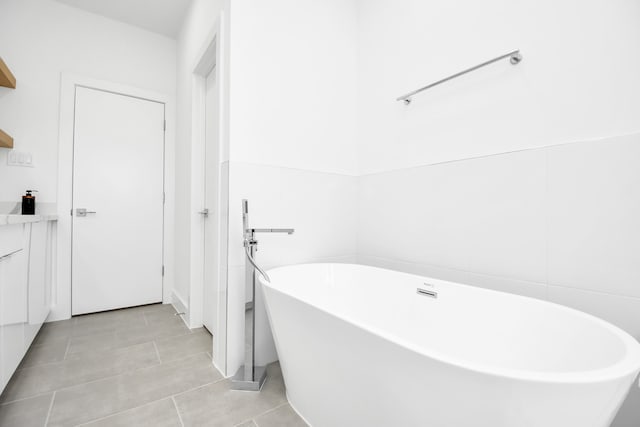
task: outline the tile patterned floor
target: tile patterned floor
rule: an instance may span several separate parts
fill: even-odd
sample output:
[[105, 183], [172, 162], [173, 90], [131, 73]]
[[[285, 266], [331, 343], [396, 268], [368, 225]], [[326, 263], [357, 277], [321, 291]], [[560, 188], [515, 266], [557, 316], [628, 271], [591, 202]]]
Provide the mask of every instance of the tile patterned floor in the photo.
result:
[[0, 427], [80, 426], [193, 427], [302, 427], [307, 426], [288, 405], [284, 391], [284, 384], [278, 364], [268, 366], [269, 377], [261, 393], [250, 393], [231, 390], [229, 380], [223, 378], [211, 363], [212, 342], [210, 334], [204, 329], [188, 330], [171, 305], [153, 305], [77, 317], [64, 321], [45, 324], [16, 372], [0, 398]]

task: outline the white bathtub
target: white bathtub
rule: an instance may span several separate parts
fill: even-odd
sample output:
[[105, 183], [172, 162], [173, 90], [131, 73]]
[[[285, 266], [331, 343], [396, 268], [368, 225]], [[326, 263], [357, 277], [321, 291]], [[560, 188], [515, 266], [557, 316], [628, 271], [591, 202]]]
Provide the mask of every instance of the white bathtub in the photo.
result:
[[[308, 264], [270, 270], [271, 283], [262, 282], [268, 311], [291, 405], [314, 427], [411, 427], [602, 427], [609, 426], [640, 370], [640, 344], [627, 333], [600, 319], [566, 307], [528, 298], [366, 266], [337, 264]], [[437, 298], [418, 294], [417, 288], [437, 292]]]

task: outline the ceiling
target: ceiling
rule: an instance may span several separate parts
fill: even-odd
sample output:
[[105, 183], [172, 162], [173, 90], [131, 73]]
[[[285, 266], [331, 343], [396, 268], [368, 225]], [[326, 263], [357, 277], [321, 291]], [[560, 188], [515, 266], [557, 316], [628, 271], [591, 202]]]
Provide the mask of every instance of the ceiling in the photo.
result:
[[177, 37], [182, 21], [192, 0], [56, 0], [62, 3], [132, 25], [173, 38]]

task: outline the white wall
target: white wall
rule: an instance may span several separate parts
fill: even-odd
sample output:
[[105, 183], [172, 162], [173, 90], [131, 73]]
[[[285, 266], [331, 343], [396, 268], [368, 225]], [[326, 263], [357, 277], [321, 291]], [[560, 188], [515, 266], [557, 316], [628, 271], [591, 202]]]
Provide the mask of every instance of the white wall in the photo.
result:
[[243, 162], [347, 174], [356, 173], [355, 119], [356, 105], [356, 69], [357, 57], [356, 36], [357, 12], [355, 0], [276, 0], [267, 2], [258, 0], [240, 0], [233, 3], [231, 33], [232, 52], [231, 75], [231, 134], [233, 139], [230, 154], [231, 160]]
[[26, 188], [40, 189], [38, 196], [40, 202], [56, 202], [56, 194], [60, 77], [63, 71], [139, 87], [175, 97], [175, 42], [171, 39], [48, 0], [3, 0], [0, 4], [0, 37], [3, 41], [0, 54], [17, 78], [17, 90], [0, 88], [0, 127], [15, 137], [15, 150], [33, 152], [36, 168], [9, 167], [6, 163], [7, 149], [0, 149], [0, 201], [19, 201]]
[[[356, 166], [356, 35], [357, 13], [355, 0], [278, 0], [267, 2], [256, 0], [234, 0], [231, 12], [231, 34], [229, 252], [228, 374], [234, 374], [242, 362], [245, 289], [243, 272], [244, 258], [242, 244], [241, 199], [249, 198], [251, 225], [257, 227], [295, 227], [295, 235], [260, 235], [257, 259], [266, 268], [285, 264], [331, 260], [354, 261], [356, 249], [355, 222], [356, 214], [355, 179]], [[256, 360], [260, 365], [277, 359], [264, 308], [259, 299], [256, 310]]]
[[[359, 154], [361, 172], [368, 173], [508, 151], [631, 133], [639, 130], [640, 90], [637, 77], [640, 73], [639, 25], [640, 3], [633, 0], [608, 1], [604, 0], [528, 1], [491, 0], [484, 1], [361, 0], [359, 4]], [[439, 79], [514, 49], [521, 49], [524, 60], [514, 67], [506, 60], [416, 96], [409, 109], [394, 98]]]
[[[368, 0], [359, 2], [358, 122], [359, 194], [358, 258], [360, 262], [541, 298], [579, 308], [613, 322], [640, 339], [640, 295], [636, 286], [640, 276], [640, 229], [637, 225], [640, 209], [636, 195], [639, 184], [640, 132], [640, 48], [639, 3], [634, 1], [509, 2], [493, 0], [487, 3], [405, 0]], [[416, 96], [409, 108], [394, 99], [409, 91], [515, 48], [520, 48], [525, 59], [517, 66], [501, 62]], [[640, 394], [634, 389], [613, 426], [635, 426], [640, 418]]]
[[[175, 67], [175, 41], [171, 39], [48, 0], [3, 0], [0, 4], [0, 38], [3, 42], [0, 54], [12, 70], [17, 79], [17, 88], [13, 90], [0, 88], [0, 126], [14, 137], [16, 150], [33, 153], [36, 168], [9, 167], [6, 163], [7, 149], [0, 149], [0, 202], [18, 201], [26, 188], [39, 189], [38, 203], [53, 203], [57, 202], [58, 143], [61, 73], [74, 73], [88, 77], [127, 85], [165, 94], [170, 100], [167, 106], [167, 156], [173, 156], [174, 131]], [[51, 318], [63, 318], [69, 315], [70, 285], [67, 281], [58, 284], [60, 298]], [[170, 276], [165, 276], [165, 288], [170, 289], [172, 285]], [[168, 196], [172, 195], [172, 180], [168, 180]], [[167, 237], [168, 250], [173, 247], [170, 233]], [[165, 219], [172, 222], [172, 211]]]

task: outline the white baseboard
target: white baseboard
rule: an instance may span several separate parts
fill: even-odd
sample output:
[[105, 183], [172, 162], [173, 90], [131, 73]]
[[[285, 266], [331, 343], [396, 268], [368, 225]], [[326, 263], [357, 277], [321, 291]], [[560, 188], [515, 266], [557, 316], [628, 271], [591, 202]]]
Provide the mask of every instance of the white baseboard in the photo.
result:
[[171, 303], [178, 313], [184, 313], [179, 316], [183, 321], [188, 328], [189, 326], [188, 306], [182, 297], [174, 291], [172, 293], [172, 301]]

